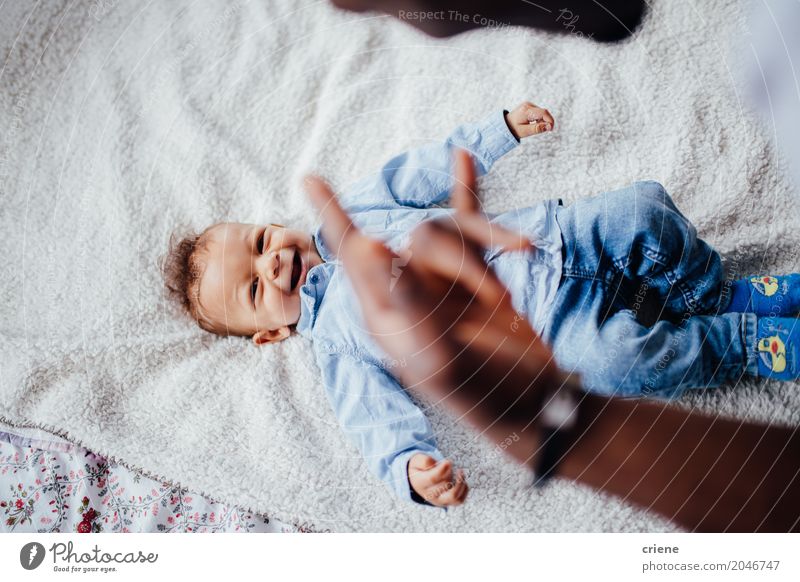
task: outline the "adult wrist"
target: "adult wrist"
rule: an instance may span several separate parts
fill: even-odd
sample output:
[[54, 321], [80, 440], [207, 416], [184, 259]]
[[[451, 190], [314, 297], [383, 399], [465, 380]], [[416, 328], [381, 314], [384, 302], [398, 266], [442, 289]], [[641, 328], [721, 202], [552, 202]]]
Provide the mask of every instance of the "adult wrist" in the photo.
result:
[[539, 486], [546, 484], [550, 478], [557, 474], [560, 464], [567, 454], [574, 441], [574, 436], [579, 426], [580, 405], [583, 393], [578, 379], [570, 375], [562, 375], [560, 380], [553, 391], [544, 398], [538, 414], [536, 423], [539, 436], [539, 442], [537, 453], [533, 459], [531, 465], [534, 471], [534, 485]]

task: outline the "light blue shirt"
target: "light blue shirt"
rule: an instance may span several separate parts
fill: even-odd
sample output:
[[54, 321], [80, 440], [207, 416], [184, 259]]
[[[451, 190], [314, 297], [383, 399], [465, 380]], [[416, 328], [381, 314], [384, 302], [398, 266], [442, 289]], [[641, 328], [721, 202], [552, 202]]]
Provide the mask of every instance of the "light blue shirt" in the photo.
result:
[[[356, 296], [337, 258], [326, 246], [318, 229], [313, 237], [324, 263], [310, 270], [301, 291], [301, 315], [296, 327], [298, 332], [311, 338], [327, 395], [340, 424], [350, 441], [359, 449], [369, 469], [403, 499], [412, 499], [407, 474], [407, 462], [415, 453], [425, 453], [439, 460], [445, 458], [437, 447], [430, 424], [422, 412], [391, 374], [392, 369], [406, 363], [393, 361], [374, 342], [364, 325]], [[480, 123], [460, 125], [443, 143], [426, 145], [393, 158], [377, 174], [358, 181], [339, 199], [359, 229], [397, 250], [406, 244], [412, 229], [423, 221], [446, 215], [452, 210], [436, 207], [447, 199], [453, 183], [451, 168], [451, 148], [455, 146], [468, 150], [476, 160], [478, 175], [485, 174], [500, 157], [519, 144], [506, 125], [503, 111], [498, 111]], [[513, 305], [541, 333], [558, 285], [561, 273], [561, 235], [554, 216], [558, 201], [546, 201], [535, 206], [489, 216], [493, 221], [529, 237], [537, 249], [529, 253], [488, 250], [484, 257], [511, 292]]]

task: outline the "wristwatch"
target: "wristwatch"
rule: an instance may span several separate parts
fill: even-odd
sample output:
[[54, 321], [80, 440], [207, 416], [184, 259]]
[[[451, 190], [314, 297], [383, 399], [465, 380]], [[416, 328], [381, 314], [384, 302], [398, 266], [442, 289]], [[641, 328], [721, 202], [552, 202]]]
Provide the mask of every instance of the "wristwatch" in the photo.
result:
[[545, 402], [539, 414], [538, 421], [541, 442], [540, 453], [534, 461], [534, 487], [543, 487], [555, 473], [557, 467], [567, 451], [567, 447], [571, 433], [577, 424], [580, 388], [580, 384], [578, 379], [571, 375], [566, 377], [562, 383]]

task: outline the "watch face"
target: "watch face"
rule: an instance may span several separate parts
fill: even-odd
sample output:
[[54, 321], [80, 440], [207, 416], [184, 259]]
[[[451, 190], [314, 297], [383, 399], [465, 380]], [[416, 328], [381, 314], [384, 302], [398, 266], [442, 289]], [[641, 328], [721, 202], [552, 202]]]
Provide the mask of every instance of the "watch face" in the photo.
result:
[[546, 402], [540, 413], [540, 421], [542, 426], [561, 430], [571, 429], [577, 421], [577, 408], [579, 403], [577, 396], [579, 388], [571, 376], [564, 383]]

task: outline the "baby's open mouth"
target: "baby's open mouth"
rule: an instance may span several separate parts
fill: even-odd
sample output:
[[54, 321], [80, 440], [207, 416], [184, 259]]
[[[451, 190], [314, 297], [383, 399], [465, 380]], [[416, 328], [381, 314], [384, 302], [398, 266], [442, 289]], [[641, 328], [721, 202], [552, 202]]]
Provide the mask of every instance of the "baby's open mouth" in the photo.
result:
[[291, 278], [291, 283], [290, 290], [293, 291], [297, 285], [299, 281], [301, 275], [302, 269], [302, 263], [299, 251], [296, 248], [293, 259]]

